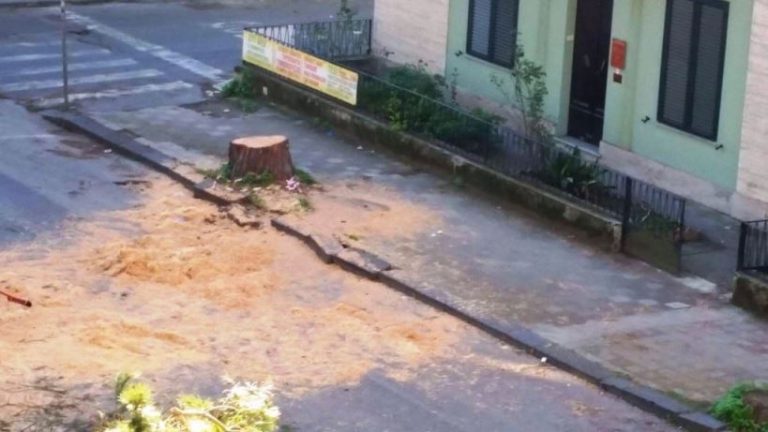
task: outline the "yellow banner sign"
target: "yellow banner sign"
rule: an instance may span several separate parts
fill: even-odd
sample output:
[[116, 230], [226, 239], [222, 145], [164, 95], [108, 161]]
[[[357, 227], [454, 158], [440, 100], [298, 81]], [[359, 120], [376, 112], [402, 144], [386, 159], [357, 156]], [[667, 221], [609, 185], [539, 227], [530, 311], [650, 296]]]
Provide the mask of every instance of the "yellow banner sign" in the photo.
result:
[[271, 40], [263, 35], [246, 30], [243, 36], [243, 50], [242, 57], [244, 61], [300, 83], [355, 106], [357, 101], [358, 74], [313, 56]]

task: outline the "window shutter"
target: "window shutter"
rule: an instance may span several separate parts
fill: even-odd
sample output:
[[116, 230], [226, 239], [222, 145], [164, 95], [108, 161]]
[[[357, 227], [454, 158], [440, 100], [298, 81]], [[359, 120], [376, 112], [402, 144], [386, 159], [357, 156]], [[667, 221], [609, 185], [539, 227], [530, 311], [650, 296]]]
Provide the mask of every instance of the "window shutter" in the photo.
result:
[[470, 13], [471, 21], [470, 46], [470, 51], [485, 56], [490, 56], [490, 31], [492, 12], [492, 0], [472, 0], [470, 5], [471, 9]]
[[712, 140], [717, 140], [726, 41], [729, 4], [722, 0], [668, 0], [663, 58], [662, 63], [658, 117], [660, 122]]
[[511, 67], [514, 60], [517, 36], [517, 27], [519, 4], [519, 0], [470, 0], [469, 7], [469, 19], [467, 43], [467, 50], [468, 54], [505, 67]]
[[662, 117], [671, 124], [681, 127], [685, 125], [688, 86], [689, 78], [690, 55], [692, 39], [694, 5], [691, 0], [669, 0], [672, 4], [669, 14], [668, 23], [667, 49], [663, 73], [663, 94]]
[[494, 40], [494, 56], [493, 60], [501, 64], [512, 64], [516, 47], [518, 10], [517, 4], [519, 0], [499, 0], [495, 16], [496, 22]]
[[717, 129], [721, 89], [721, 83], [724, 64], [725, 32], [727, 23], [725, 10], [702, 3], [701, 16], [701, 31], [699, 35], [698, 48], [696, 55], [696, 68], [693, 98], [691, 127], [693, 131], [704, 136], [716, 136]]

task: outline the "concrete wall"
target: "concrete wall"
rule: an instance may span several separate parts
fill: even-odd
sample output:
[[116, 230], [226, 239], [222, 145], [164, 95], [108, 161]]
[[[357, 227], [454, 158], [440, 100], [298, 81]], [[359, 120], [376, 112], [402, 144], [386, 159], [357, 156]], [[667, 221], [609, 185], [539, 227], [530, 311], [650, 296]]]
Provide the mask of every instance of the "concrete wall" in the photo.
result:
[[[751, 45], [750, 50], [746, 84], [747, 88], [744, 113], [737, 191], [745, 198], [739, 203], [741, 206], [748, 205], [742, 201], [756, 200], [768, 203], [768, 0], [755, 0], [752, 24]], [[765, 212], [758, 211], [752, 217], [765, 217]], [[742, 210], [751, 213], [748, 209]]]
[[375, 55], [386, 57], [393, 62], [407, 64], [416, 64], [422, 61], [432, 73], [444, 74], [448, 25], [448, 18], [449, 0], [376, 0], [374, 8], [374, 24], [373, 47]]

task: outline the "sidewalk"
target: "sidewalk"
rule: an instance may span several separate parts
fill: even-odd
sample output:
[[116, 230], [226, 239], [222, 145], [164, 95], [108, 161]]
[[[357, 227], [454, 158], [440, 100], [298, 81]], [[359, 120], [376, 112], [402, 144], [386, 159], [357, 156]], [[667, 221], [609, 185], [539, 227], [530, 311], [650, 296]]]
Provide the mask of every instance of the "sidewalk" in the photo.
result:
[[[357, 242], [401, 268], [420, 275], [419, 283], [440, 290], [465, 312], [502, 325], [523, 324], [545, 336], [639, 382], [691, 401], [711, 402], [737, 381], [768, 378], [768, 324], [728, 304], [730, 287], [712, 284], [697, 278], [677, 278], [625, 256], [607, 253], [593, 246], [581, 233], [557, 226], [522, 209], [482, 196], [482, 192], [457, 188], [450, 179], [432, 175], [370, 149], [346, 142], [307, 121], [264, 108], [244, 116], [225, 104], [213, 103], [192, 108], [169, 107], [94, 115], [100, 122], [117, 129], [125, 129], [167, 148], [177, 145], [224, 158], [231, 137], [253, 134], [286, 134], [290, 139], [296, 165], [313, 173], [322, 183], [342, 182], [367, 198], [360, 208], [375, 204], [378, 192], [397, 196], [428, 217], [423, 225], [403, 227], [402, 233], [384, 235], [346, 233]], [[337, 226], [346, 221], [322, 221]]]

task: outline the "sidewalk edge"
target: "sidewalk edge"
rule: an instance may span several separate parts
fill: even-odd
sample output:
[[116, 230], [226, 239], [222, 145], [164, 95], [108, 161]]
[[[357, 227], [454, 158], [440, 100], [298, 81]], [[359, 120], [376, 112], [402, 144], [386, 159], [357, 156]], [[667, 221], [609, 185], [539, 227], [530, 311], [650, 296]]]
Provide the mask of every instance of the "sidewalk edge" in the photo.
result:
[[210, 187], [204, 176], [196, 172], [194, 168], [175, 158], [165, 154], [152, 147], [142, 144], [123, 132], [111, 129], [91, 118], [79, 113], [54, 110], [49, 110], [41, 113], [44, 119], [66, 130], [85, 135], [97, 141], [117, 153], [141, 163], [179, 183], [194, 193], [196, 198], [203, 199], [219, 206], [225, 206], [234, 204], [240, 201], [239, 197], [234, 197], [219, 188]]
[[[322, 246], [311, 240], [315, 235], [306, 229], [282, 218], [274, 218], [271, 223], [276, 229], [300, 240], [313, 250], [324, 261], [335, 264], [346, 271], [376, 281], [450, 315], [505, 343], [521, 348], [531, 355], [538, 357], [558, 368], [578, 376], [640, 409], [667, 420], [673, 424], [694, 432], [717, 432], [726, 430], [726, 426], [706, 413], [696, 410], [660, 391], [620, 377], [606, 367], [554, 342], [544, 338], [531, 330], [518, 324], [504, 328], [485, 319], [473, 316], [452, 303], [451, 299], [437, 291], [432, 292], [409, 281], [409, 275], [401, 270], [395, 269], [372, 273], [357, 262], [339, 259], [337, 250], [323, 250]], [[369, 251], [363, 251], [372, 256], [377, 256]]]
[[[364, 261], [339, 257], [341, 252], [333, 242], [319, 241], [317, 235], [280, 218], [274, 218], [271, 223], [275, 228], [305, 243], [323, 260], [337, 265], [344, 270], [378, 282], [453, 316], [495, 338], [520, 348], [532, 355], [543, 358], [549, 363], [567, 372], [574, 374], [641, 409], [694, 432], [717, 432], [726, 430], [725, 425], [705, 413], [697, 411], [657, 390], [619, 377], [603, 366], [584, 357], [576, 352], [544, 338], [527, 328], [517, 324], [504, 329], [498, 325], [482, 318], [475, 317], [453, 305], [450, 298], [440, 298], [440, 291], [430, 292], [409, 281], [406, 273], [398, 269], [374, 271]], [[171, 178], [194, 192], [195, 196], [218, 205], [228, 205], [234, 202], [230, 199], [202, 186], [198, 179], [178, 169], [183, 162], [138, 142], [124, 133], [109, 128], [88, 117], [78, 113], [51, 110], [42, 113], [43, 118], [67, 130], [84, 134], [100, 142], [117, 153], [139, 162]], [[362, 249], [356, 250], [379, 261], [379, 265], [387, 262], [373, 253]]]

